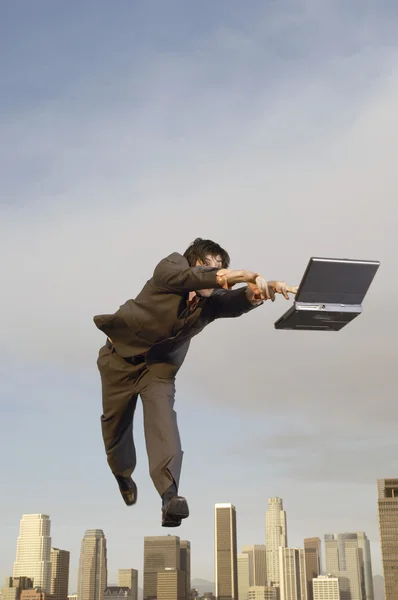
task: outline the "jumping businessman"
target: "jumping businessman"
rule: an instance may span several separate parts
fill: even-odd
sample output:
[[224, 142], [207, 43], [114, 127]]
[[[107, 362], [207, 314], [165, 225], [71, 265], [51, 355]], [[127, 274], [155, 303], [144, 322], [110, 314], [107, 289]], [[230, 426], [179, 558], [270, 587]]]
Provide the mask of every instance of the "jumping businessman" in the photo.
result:
[[[276, 292], [289, 299], [288, 293], [296, 293], [297, 288], [288, 288], [284, 282], [267, 281], [257, 273], [246, 270], [229, 270], [230, 259], [228, 253], [214, 241], [197, 238], [182, 255], [175, 252], [160, 261], [149, 280], [135, 299], [130, 299], [113, 314], [94, 316], [94, 323], [107, 337], [105, 345], [100, 349], [97, 364], [101, 376], [103, 413], [101, 417], [102, 432], [108, 463], [116, 479], [126, 505], [134, 505], [137, 499], [137, 487], [131, 477], [136, 465], [132, 423], [139, 394], [143, 404], [145, 438], [151, 478], [162, 499], [162, 527], [176, 527], [190, 514], [186, 498], [177, 495], [183, 456], [174, 405], [176, 375], [184, 361], [192, 338], [215, 319], [240, 316], [269, 300], [274, 300]], [[248, 284], [232, 290], [232, 286], [239, 283]]]

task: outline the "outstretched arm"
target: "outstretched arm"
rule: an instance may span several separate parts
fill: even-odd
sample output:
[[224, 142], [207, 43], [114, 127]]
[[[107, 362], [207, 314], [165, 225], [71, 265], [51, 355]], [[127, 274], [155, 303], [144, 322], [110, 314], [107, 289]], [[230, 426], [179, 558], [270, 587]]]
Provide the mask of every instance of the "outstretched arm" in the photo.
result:
[[153, 274], [153, 280], [155, 285], [168, 291], [177, 293], [193, 291], [204, 289], [217, 289], [233, 287], [236, 283], [245, 282], [250, 280], [254, 281], [257, 274], [247, 271], [238, 271], [214, 267], [202, 266], [189, 267], [187, 262], [182, 256], [177, 253], [173, 253], [161, 261], [156, 267]]
[[274, 300], [276, 293], [281, 293], [288, 299], [288, 292], [295, 293], [296, 288], [288, 288], [284, 282], [274, 281], [267, 282], [257, 273], [247, 270], [240, 270], [220, 269], [216, 267], [201, 266], [190, 267], [185, 259], [179, 253], [173, 253], [158, 264], [153, 272], [153, 282], [159, 287], [169, 291], [178, 293], [208, 289], [223, 289], [230, 290], [236, 283], [247, 283], [250, 289], [254, 291], [257, 298], [262, 300], [269, 299]]
[[185, 266], [178, 257], [175, 258], [171, 255], [160, 262], [156, 267], [153, 274], [153, 282], [159, 287], [171, 292], [187, 292], [207, 288], [218, 288], [220, 286], [217, 280], [217, 274], [218, 268], [199, 266], [193, 267]]
[[211, 297], [211, 302], [214, 318], [238, 317], [248, 312], [261, 305], [267, 299], [275, 300], [275, 293], [282, 294], [288, 301], [289, 297], [288, 293], [295, 294], [297, 291], [297, 287], [288, 287], [285, 282], [274, 281], [266, 282], [262, 277], [257, 277], [256, 284], [249, 282], [247, 286], [230, 291], [220, 290], [215, 290]]

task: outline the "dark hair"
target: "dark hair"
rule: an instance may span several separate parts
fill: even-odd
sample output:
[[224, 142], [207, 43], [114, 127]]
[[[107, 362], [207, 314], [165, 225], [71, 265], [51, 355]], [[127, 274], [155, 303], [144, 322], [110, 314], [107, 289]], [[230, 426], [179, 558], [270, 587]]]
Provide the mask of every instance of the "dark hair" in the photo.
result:
[[196, 238], [190, 245], [184, 253], [184, 257], [188, 260], [190, 266], [192, 267], [196, 265], [197, 259], [204, 263], [207, 256], [216, 257], [214, 256], [220, 255], [222, 260], [222, 268], [228, 268], [230, 264], [230, 258], [228, 253], [217, 243], [210, 240], [200, 238]]

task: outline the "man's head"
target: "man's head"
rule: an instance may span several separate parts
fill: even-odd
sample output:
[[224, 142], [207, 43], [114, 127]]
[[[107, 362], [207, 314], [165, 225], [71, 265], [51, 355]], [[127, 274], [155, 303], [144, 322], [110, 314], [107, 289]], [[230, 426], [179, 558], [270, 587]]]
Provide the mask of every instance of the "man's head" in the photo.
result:
[[230, 264], [230, 258], [228, 253], [220, 245], [213, 241], [200, 238], [196, 238], [190, 245], [184, 253], [184, 257], [188, 260], [190, 266], [193, 267], [199, 265], [203, 265], [211, 267], [228, 268]]

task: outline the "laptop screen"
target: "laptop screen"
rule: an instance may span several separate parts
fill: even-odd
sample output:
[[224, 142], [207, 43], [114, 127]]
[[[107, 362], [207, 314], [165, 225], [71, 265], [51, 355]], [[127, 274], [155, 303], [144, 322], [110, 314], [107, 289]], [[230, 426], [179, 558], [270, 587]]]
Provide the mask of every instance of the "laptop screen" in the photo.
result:
[[342, 259], [311, 258], [299, 287], [295, 300], [299, 302], [319, 303], [354, 304], [360, 305], [364, 298], [380, 265], [378, 261], [361, 261]]

